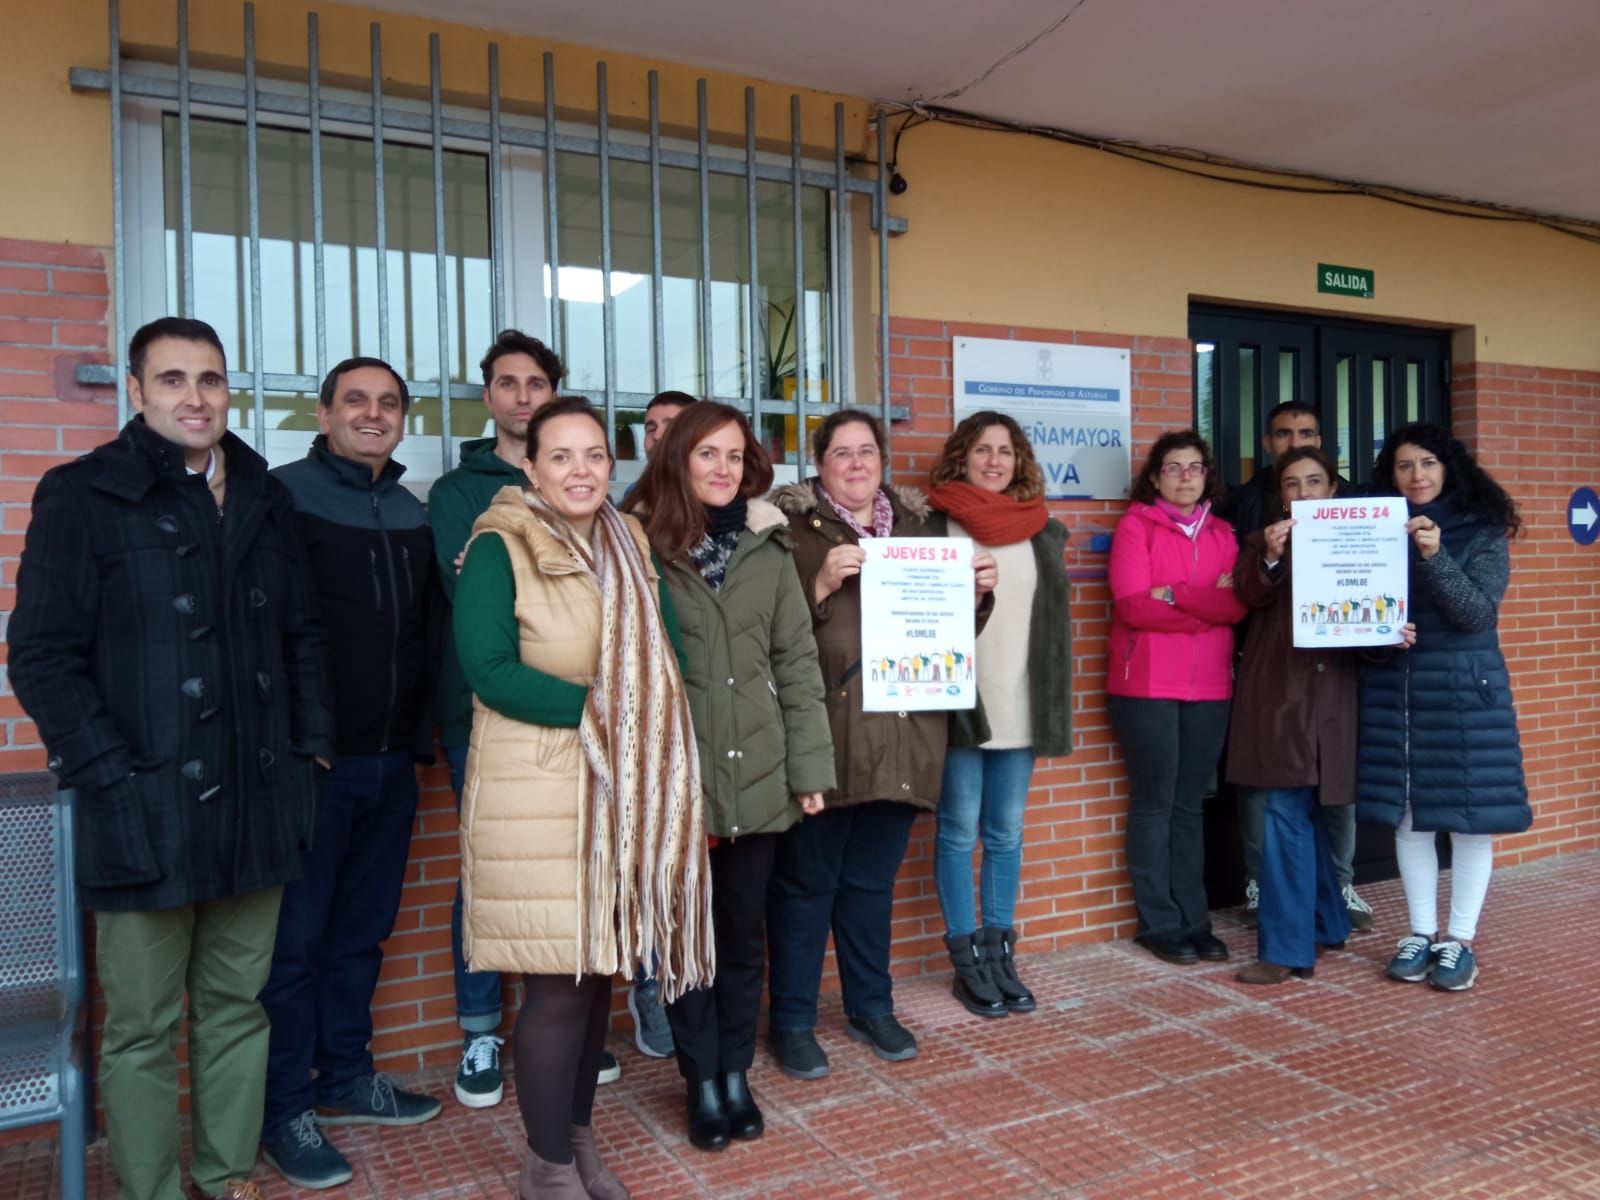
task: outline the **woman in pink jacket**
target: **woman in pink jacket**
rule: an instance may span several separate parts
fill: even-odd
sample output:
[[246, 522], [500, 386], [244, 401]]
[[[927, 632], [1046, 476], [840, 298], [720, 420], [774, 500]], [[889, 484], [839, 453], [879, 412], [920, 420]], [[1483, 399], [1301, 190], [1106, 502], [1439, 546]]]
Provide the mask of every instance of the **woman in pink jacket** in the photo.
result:
[[1237, 543], [1231, 526], [1210, 512], [1221, 488], [1205, 440], [1192, 430], [1169, 432], [1157, 440], [1130, 492], [1131, 504], [1117, 527], [1111, 552], [1110, 583], [1114, 606], [1107, 679], [1107, 712], [1125, 755], [1130, 783], [1127, 854], [1139, 924], [1138, 942], [1162, 960], [1181, 964], [1228, 959], [1227, 946], [1212, 933], [1204, 884], [1203, 799], [1225, 738], [1232, 687], [1233, 627], [1246, 612], [1231, 586]]

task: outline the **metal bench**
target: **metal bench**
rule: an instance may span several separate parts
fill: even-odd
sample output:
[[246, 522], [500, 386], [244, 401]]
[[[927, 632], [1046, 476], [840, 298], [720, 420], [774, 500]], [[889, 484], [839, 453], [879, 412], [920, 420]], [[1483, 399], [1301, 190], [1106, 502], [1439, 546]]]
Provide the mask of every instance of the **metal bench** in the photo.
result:
[[41, 773], [0, 777], [0, 1131], [49, 1122], [59, 1122], [61, 1200], [84, 1200], [87, 1126], [85, 1075], [88, 1047], [84, 1021], [85, 975], [80, 917], [73, 872], [73, 792], [58, 792], [53, 775]]

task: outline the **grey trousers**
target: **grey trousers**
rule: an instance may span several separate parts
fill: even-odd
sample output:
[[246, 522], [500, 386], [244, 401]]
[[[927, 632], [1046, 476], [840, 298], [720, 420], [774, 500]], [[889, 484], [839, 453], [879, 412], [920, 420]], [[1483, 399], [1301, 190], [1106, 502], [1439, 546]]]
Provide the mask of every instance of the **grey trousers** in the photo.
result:
[[[1352, 883], [1356, 833], [1355, 806], [1351, 805], [1320, 806], [1318, 815], [1328, 839], [1338, 884], [1341, 890]], [[1239, 786], [1237, 790], [1239, 814], [1246, 880], [1259, 880], [1268, 790]]]

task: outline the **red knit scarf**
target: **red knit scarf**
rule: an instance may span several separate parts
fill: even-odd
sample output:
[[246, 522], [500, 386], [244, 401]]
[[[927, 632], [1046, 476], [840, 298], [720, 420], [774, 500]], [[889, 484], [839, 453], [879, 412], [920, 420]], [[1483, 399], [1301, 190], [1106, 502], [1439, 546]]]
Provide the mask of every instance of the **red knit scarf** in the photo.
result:
[[1044, 529], [1050, 517], [1042, 498], [1020, 501], [1004, 494], [989, 491], [967, 482], [958, 480], [933, 487], [928, 495], [932, 507], [945, 513], [958, 522], [976, 541], [988, 546], [1003, 546], [1027, 540]]

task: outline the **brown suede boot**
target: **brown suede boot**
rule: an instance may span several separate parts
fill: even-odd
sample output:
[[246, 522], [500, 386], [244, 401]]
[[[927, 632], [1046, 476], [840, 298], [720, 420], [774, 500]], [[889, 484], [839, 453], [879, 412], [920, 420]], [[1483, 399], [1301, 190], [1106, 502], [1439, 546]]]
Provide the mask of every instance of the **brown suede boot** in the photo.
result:
[[575, 1163], [556, 1164], [543, 1159], [529, 1148], [525, 1150], [518, 1185], [518, 1200], [590, 1200], [590, 1195], [584, 1187]]
[[631, 1194], [616, 1175], [600, 1161], [591, 1126], [572, 1125], [571, 1130], [571, 1143], [578, 1174], [590, 1200], [631, 1200]]
[[1285, 983], [1291, 976], [1301, 978], [1311, 978], [1315, 968], [1292, 968], [1263, 961], [1258, 961], [1236, 971], [1236, 980], [1249, 984], [1273, 985]]

